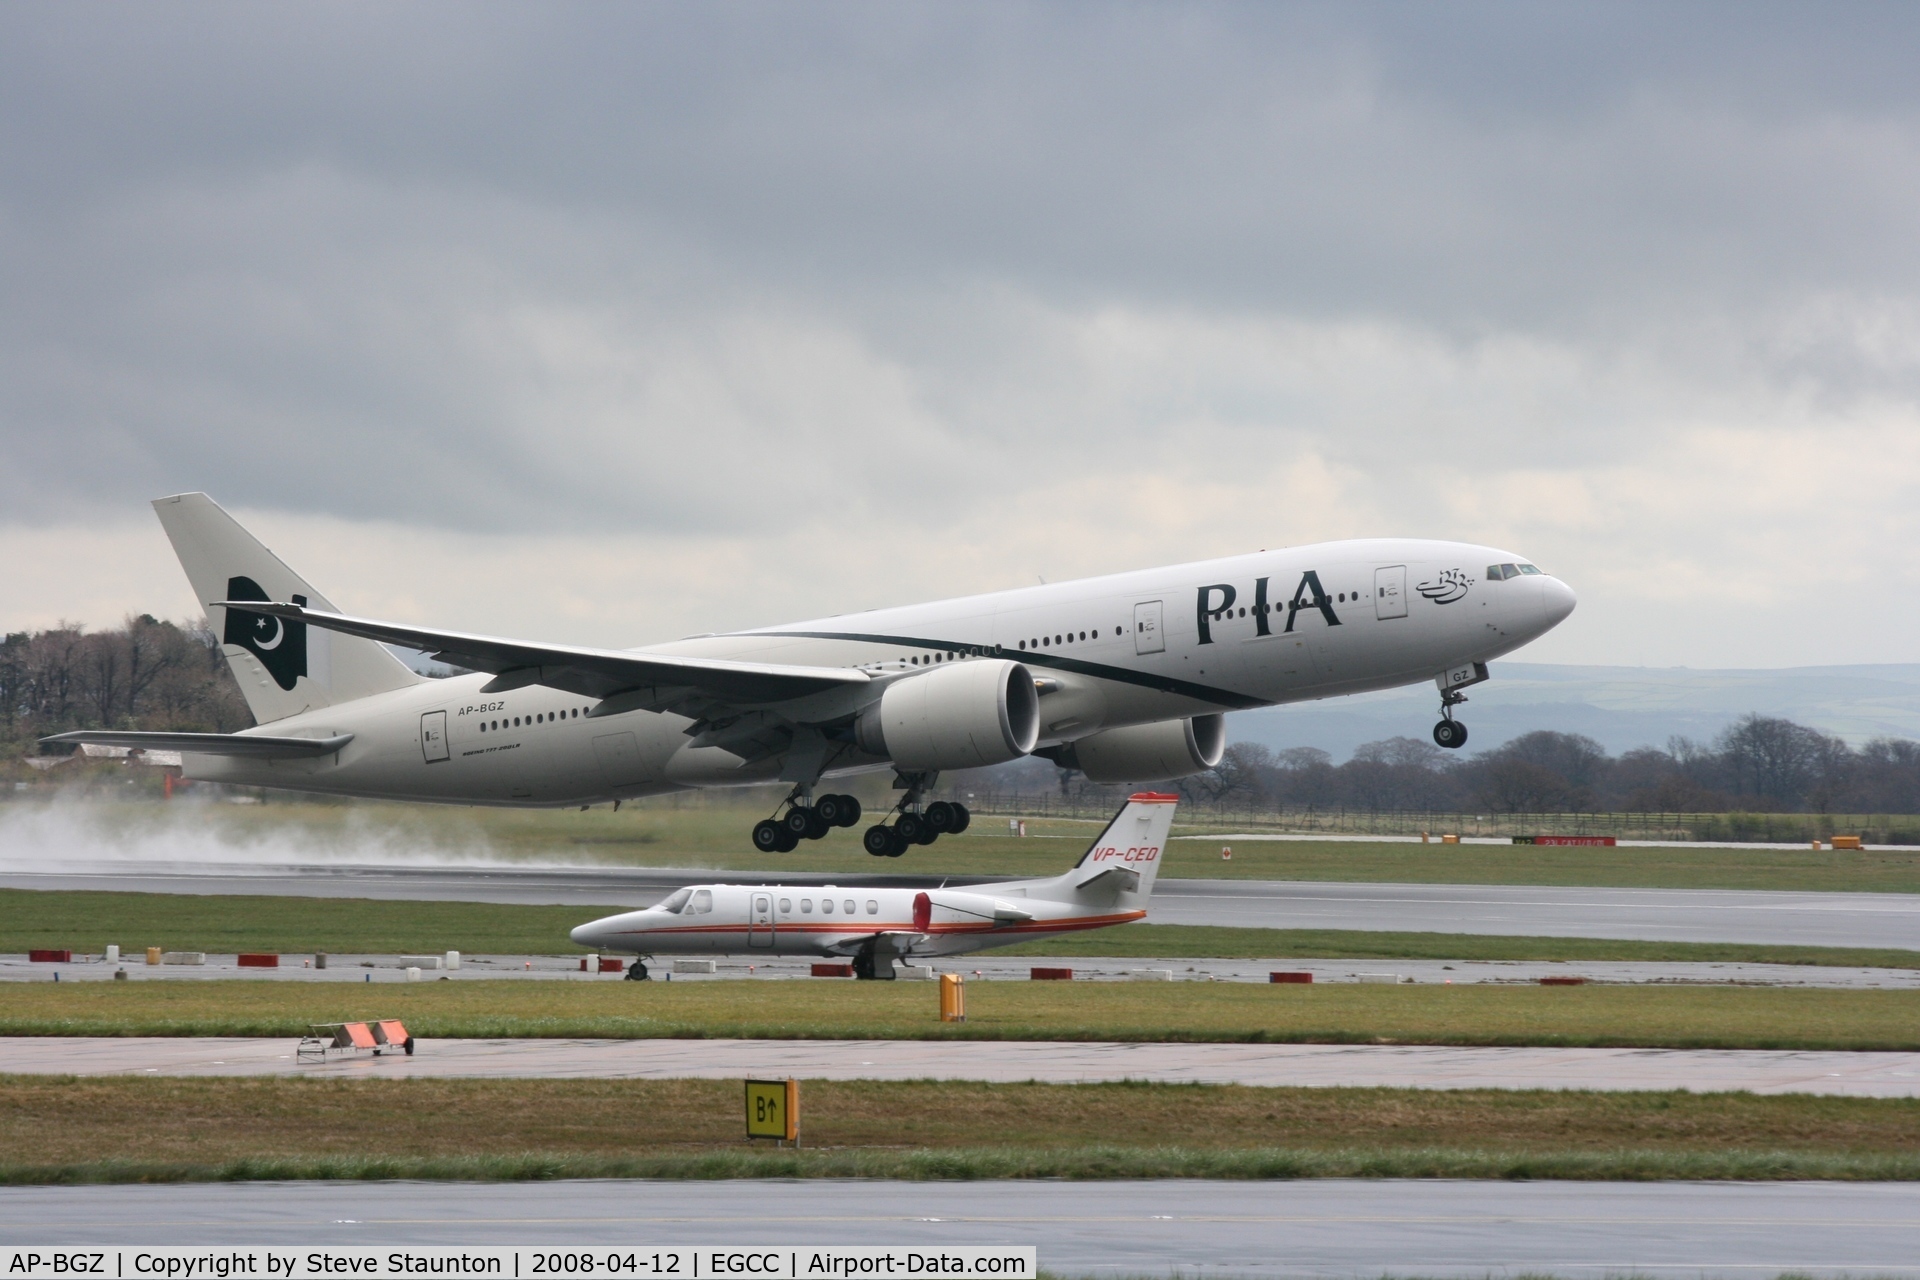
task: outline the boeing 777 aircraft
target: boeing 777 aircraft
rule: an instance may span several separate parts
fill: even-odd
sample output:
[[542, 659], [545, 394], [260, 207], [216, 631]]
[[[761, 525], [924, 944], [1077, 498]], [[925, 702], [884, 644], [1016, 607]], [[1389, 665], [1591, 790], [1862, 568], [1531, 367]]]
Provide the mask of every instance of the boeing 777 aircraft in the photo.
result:
[[[895, 959], [952, 955], [1144, 919], [1178, 797], [1170, 794], [1135, 793], [1069, 872], [1056, 877], [975, 884], [962, 889], [840, 888], [829, 885], [701, 885], [684, 887], [652, 908], [607, 917], [575, 928], [570, 937], [581, 946], [653, 956], [658, 954], [852, 957], [855, 977], [892, 979]], [[644, 963], [636, 960], [627, 977], [642, 980], [649, 977]]]
[[[1516, 553], [1444, 540], [1370, 539], [1326, 543], [614, 650], [468, 634], [344, 615], [203, 493], [157, 499], [154, 506], [258, 723], [235, 735], [81, 730], [46, 740], [182, 751], [188, 778], [333, 794], [450, 803], [537, 807], [583, 806], [692, 788], [790, 782], [791, 794], [751, 835], [757, 848], [784, 851], [861, 820], [857, 799], [820, 790], [824, 781], [890, 767], [901, 795], [889, 818], [863, 833], [867, 852], [889, 857], [968, 825], [964, 806], [927, 799], [940, 774], [1038, 755], [1098, 782], [1143, 783], [1176, 779], [1217, 765], [1225, 745], [1224, 712], [1435, 681], [1441, 709], [1433, 740], [1456, 749], [1468, 736], [1453, 711], [1490, 662], [1544, 634], [1573, 611], [1575, 593]], [[431, 680], [403, 664], [386, 645], [420, 650], [475, 674]]]

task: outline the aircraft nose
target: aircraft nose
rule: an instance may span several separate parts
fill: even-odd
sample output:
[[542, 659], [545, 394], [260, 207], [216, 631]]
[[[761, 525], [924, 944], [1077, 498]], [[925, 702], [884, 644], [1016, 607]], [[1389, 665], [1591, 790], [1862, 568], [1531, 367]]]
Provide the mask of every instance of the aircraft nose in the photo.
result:
[[1541, 584], [1541, 596], [1542, 620], [1547, 628], [1555, 626], [1571, 614], [1577, 605], [1577, 596], [1569, 586], [1557, 578], [1543, 577]]
[[597, 928], [598, 922], [591, 922], [574, 928], [570, 934], [570, 939], [577, 945], [584, 947], [593, 948], [598, 946], [600, 936]]

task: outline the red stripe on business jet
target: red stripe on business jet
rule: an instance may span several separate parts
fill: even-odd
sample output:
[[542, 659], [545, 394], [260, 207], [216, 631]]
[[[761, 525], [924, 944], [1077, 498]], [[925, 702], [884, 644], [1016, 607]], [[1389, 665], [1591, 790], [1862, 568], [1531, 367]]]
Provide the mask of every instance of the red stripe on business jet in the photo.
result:
[[853, 925], [797, 924], [780, 923], [769, 925], [720, 924], [644, 930], [626, 930], [615, 936], [676, 936], [740, 934], [764, 930], [782, 933], [817, 934], [863, 934], [879, 932], [922, 932], [932, 935], [996, 932], [1002, 933], [1076, 931], [1136, 921], [1146, 917], [1147, 911], [1139, 910], [1098, 917], [1077, 917], [1021, 922], [1009, 925], [995, 925], [991, 923], [935, 925], [924, 931], [913, 930], [911, 923], [877, 922]]

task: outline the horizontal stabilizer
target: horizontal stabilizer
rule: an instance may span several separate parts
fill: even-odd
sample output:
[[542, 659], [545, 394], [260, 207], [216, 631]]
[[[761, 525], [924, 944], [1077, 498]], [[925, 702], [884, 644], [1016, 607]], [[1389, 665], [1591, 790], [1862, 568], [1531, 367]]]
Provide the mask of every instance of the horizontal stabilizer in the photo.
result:
[[1137, 892], [1142, 884], [1139, 872], [1124, 867], [1110, 866], [1103, 869], [1093, 871], [1075, 884], [1076, 889], [1092, 892]]
[[395, 624], [273, 602], [219, 601], [213, 604], [300, 622], [323, 629], [428, 652], [440, 661], [500, 676], [485, 688], [496, 691], [536, 684], [599, 699], [637, 693], [641, 696], [620, 698], [617, 710], [664, 709], [692, 694], [735, 706], [766, 705], [871, 682], [865, 673], [849, 669], [756, 663], [542, 644]]
[[352, 733], [337, 734], [324, 738], [235, 734], [78, 730], [42, 738], [41, 743], [92, 744], [143, 750], [172, 751], [263, 759], [310, 758], [337, 752], [353, 740]]

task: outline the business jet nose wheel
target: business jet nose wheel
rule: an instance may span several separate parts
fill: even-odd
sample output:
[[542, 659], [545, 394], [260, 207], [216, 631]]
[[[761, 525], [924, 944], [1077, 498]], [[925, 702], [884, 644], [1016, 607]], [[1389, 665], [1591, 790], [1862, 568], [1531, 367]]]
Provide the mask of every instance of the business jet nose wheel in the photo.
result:
[[1465, 725], [1450, 719], [1443, 719], [1436, 724], [1433, 730], [1433, 739], [1438, 746], [1448, 749], [1457, 749], [1465, 744], [1468, 738], [1468, 731]]

